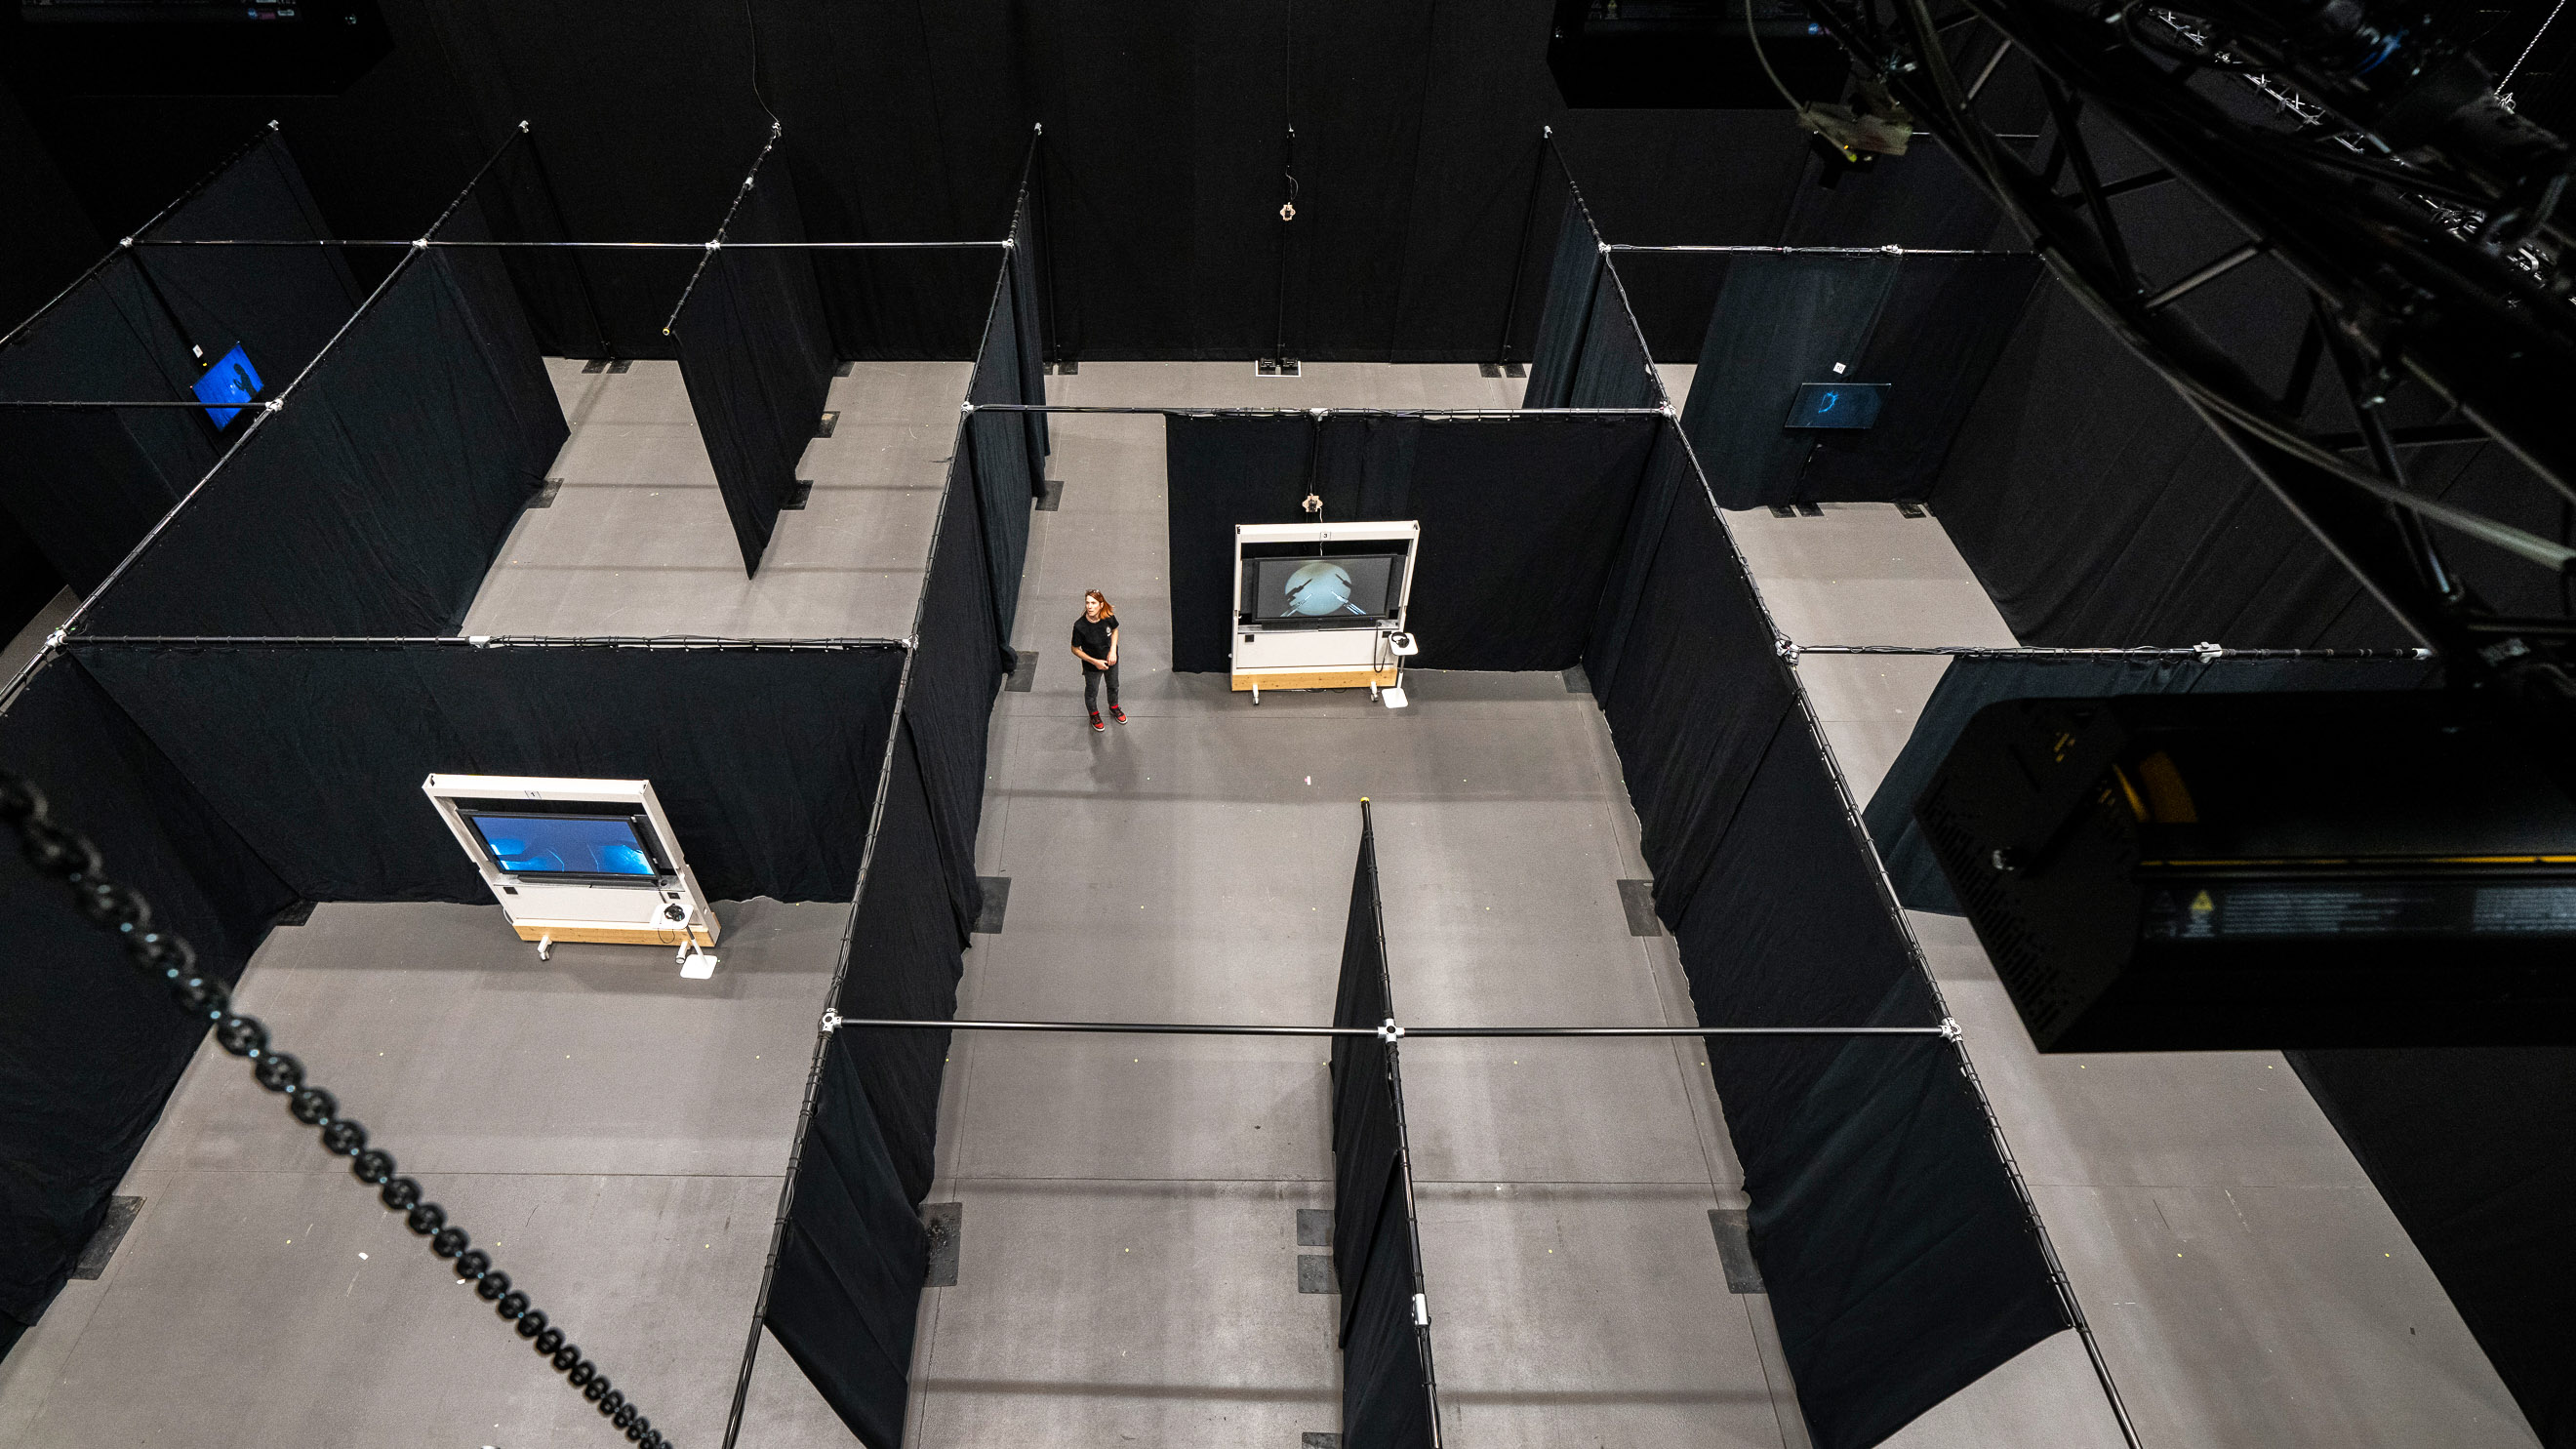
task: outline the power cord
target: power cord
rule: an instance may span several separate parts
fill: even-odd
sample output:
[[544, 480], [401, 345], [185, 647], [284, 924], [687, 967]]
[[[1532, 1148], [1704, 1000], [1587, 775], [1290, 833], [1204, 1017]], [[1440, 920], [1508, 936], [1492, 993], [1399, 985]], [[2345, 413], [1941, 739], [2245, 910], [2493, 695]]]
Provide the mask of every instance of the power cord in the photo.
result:
[[782, 123], [766, 101], [760, 86], [760, 37], [753, 0], [743, 0], [751, 52], [751, 85], [756, 101], [777, 129], [783, 129]]

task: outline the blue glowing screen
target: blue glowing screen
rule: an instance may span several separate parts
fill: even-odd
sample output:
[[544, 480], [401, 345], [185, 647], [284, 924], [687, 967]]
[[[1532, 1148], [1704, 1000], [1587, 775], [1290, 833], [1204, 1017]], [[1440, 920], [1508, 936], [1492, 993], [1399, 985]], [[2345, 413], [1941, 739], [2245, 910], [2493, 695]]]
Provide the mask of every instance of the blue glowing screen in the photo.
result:
[[[263, 384], [241, 345], [237, 344], [193, 384], [193, 391], [200, 401], [210, 404], [242, 404], [254, 401]], [[210, 406], [205, 410], [218, 427], [226, 426], [241, 409], [236, 406]]]
[[617, 818], [580, 818], [473, 814], [466, 817], [483, 838], [500, 869], [516, 874], [616, 875], [650, 877], [657, 872], [629, 820]]
[[1792, 429], [1866, 429], [1877, 421], [1888, 384], [1838, 383], [1802, 383], [1783, 426]]

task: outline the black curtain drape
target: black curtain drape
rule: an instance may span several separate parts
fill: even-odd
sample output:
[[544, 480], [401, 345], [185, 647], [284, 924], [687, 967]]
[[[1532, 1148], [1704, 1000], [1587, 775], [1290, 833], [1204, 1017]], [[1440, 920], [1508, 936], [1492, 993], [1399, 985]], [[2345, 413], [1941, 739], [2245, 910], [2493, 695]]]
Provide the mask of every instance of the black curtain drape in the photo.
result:
[[1604, 240], [1580, 197], [1568, 185], [1522, 405], [1526, 408], [1658, 408], [1665, 403], [1663, 390], [1620, 279], [1601, 249]]
[[[1859, 432], [1818, 432], [1797, 485], [1797, 498], [1760, 501], [1883, 501], [1924, 499], [1932, 495], [1953, 439], [1991, 372], [2043, 271], [2033, 253], [1968, 255], [1906, 255], [1896, 270], [1852, 374], [1857, 380], [1889, 384], [1885, 410], [1873, 427]], [[1825, 380], [1823, 372], [1797, 381]]]
[[[0, 1316], [32, 1324], [62, 1285], [207, 1027], [180, 1014], [163, 983], [134, 969], [114, 939], [78, 915], [62, 882], [38, 875], [12, 852], [0, 864], [0, 898], [12, 922], [13, 947], [0, 962]], [[56, 820], [96, 842], [112, 877], [143, 892], [160, 922], [189, 939], [202, 972], [234, 982], [277, 914], [298, 896], [226, 822], [189, 780], [73, 661], [57, 657], [42, 668], [0, 717], [0, 760], [45, 792]]]
[[[2059, 288], [2042, 289], [1962, 427], [1931, 500], [1932, 509], [2020, 641], [2032, 644], [2185, 646], [2208, 640], [2235, 647], [2395, 647], [2418, 642], [2152, 373]], [[2496, 444], [2406, 449], [2409, 489], [2554, 538], [2561, 523], [2556, 495]], [[2563, 610], [2551, 573], [2439, 528], [2436, 542], [2468, 585], [2501, 614], [2555, 616]], [[2321, 404], [2311, 410], [2310, 426], [2322, 432], [2352, 428], [2349, 411]]]
[[[815, 253], [812, 261], [837, 356], [857, 360], [971, 360], [982, 338], [994, 265], [992, 252], [977, 247], [893, 251], [859, 250]], [[800, 163], [801, 191], [810, 233], [818, 239], [868, 237], [871, 228], [845, 219], [852, 208], [816, 198], [829, 195], [830, 184], [813, 180]], [[990, 239], [1001, 234], [981, 224], [959, 231], [943, 231], [920, 240]]]
[[[1923, 969], [1883, 893], [1865, 842], [1856, 834], [1741, 563], [1697, 478], [1675, 485], [1677, 442], [1656, 470], [1663, 515], [1642, 509], [1600, 610], [1601, 633], [1585, 659], [1639, 815], [1659, 913], [1675, 934], [1700, 1020], [1709, 1025], [1933, 1024], [1939, 1016]], [[1897, 1040], [1757, 1039], [1711, 1045], [1709, 1062], [1752, 1201], [1753, 1238], [1812, 1434], [1825, 1449], [1872, 1445], [2024, 1348], [2066, 1326], [2032, 1226], [1950, 1042]]]
[[[953, 1018], [966, 935], [953, 918], [939, 826], [924, 767], [921, 722], [908, 711], [913, 696], [908, 693], [887, 776], [886, 797], [853, 920], [836, 1008], [846, 1016], [918, 1020]], [[949, 1034], [924, 1030], [845, 1028], [839, 1034], [850, 1051], [904, 1196], [918, 1203], [932, 1181], [936, 1120]]]
[[475, 259], [437, 250], [416, 259], [277, 413], [248, 438], [111, 588], [94, 598], [85, 628], [96, 635], [423, 636], [448, 633], [467, 610], [497, 549], [568, 433], [553, 391], [529, 353], [527, 333], [506, 323], [517, 303]]
[[1631, 514], [1611, 558], [1611, 567], [1595, 606], [1592, 625], [1583, 648], [1582, 661], [1597, 698], [1605, 696], [1618, 671], [1644, 591], [1649, 570], [1676, 499], [1685, 495], [1705, 497], [1704, 485], [1680, 429], [1657, 425]]
[[[2037, 290], [1959, 433], [1929, 503], [2022, 642], [2067, 645], [2393, 646], [2415, 642], [2158, 377], [2061, 286]], [[2285, 393], [2312, 309], [2309, 291], [2275, 260], [2256, 259], [2174, 303], [2174, 315], [2236, 359], [2259, 388]], [[2241, 241], [2241, 231], [2187, 188], [2158, 187], [2124, 197], [2121, 228], [2142, 275], [2179, 276]], [[2531, 479], [2507, 499], [2478, 497], [2484, 482], [2452, 477], [2485, 449], [2407, 449], [2410, 488], [2481, 509], [2503, 503], [2502, 520], [2555, 536], [2557, 498]], [[2516, 560], [2499, 571], [2464, 568], [2469, 583], [2502, 613], [2559, 613], [2553, 577]], [[2355, 427], [2330, 361], [2292, 406], [2310, 432], [2335, 433]], [[2417, 389], [2397, 389], [2383, 411], [2391, 426], [2436, 422], [2440, 403]], [[2081, 122], [2093, 144], [2126, 154], [2130, 144], [2097, 116]], [[2441, 547], [2474, 564], [2482, 549], [2437, 529]], [[2476, 471], [2519, 472], [2500, 459], [2475, 464]]]
[[[939, 239], [1001, 236], [1031, 121], [1045, 120], [1047, 218], [1060, 243], [1061, 318], [1078, 357], [1246, 360], [1271, 338], [1280, 181], [1278, 108], [1283, 25], [1293, 25], [1300, 187], [1288, 336], [1308, 361], [1493, 361], [1543, 122], [1552, 124], [1605, 221], [1637, 240], [1771, 241], [1808, 157], [1803, 136], [1763, 111], [1566, 110], [1539, 58], [1544, 6], [1500, 12], [1429, 3], [1244, 12], [1159, 0], [1113, 8], [1048, 3], [1006, 9], [759, 5], [761, 89], [781, 117], [814, 237]], [[397, 51], [346, 97], [317, 105], [317, 125], [348, 142], [305, 157], [318, 194], [381, 237], [444, 200], [445, 187], [522, 117], [532, 118], [573, 235], [704, 241], [770, 124], [745, 88], [749, 55], [741, 8], [650, 0], [595, 12], [556, 6], [405, 3]], [[94, 216], [141, 216], [161, 199], [134, 189], [200, 166], [208, 117], [265, 120], [275, 103], [257, 98], [152, 97], [53, 109], [35, 120]], [[957, 329], [914, 357], [967, 357], [985, 299], [943, 284], [887, 282], [852, 332], [881, 346], [944, 315]], [[595, 254], [612, 337], [654, 357], [677, 286], [613, 286], [644, 257]], [[1529, 227], [1532, 270], [1545, 264], [1551, 206]], [[1534, 322], [1539, 286], [1522, 293], [1519, 324]]]
[[[1601, 268], [1600, 240], [1579, 200], [1568, 192], [1563, 205], [1548, 271], [1522, 405], [1525, 409], [1568, 407], [1577, 367], [1599, 297], [1597, 281]], [[1555, 169], [1544, 154], [1539, 163], [1547, 171]]]
[[[185, 400], [198, 377], [239, 342], [269, 392], [284, 388], [358, 307], [360, 295], [337, 248], [143, 246], [126, 248], [0, 354], [0, 398], [71, 400]], [[180, 409], [66, 412], [0, 409], [0, 500], [37, 541], [62, 579], [86, 595], [214, 464], [221, 441], [206, 415]], [[173, 210], [145, 239], [313, 241], [328, 236], [291, 156], [273, 134], [252, 147]]]
[[2079, 303], [2053, 287], [2039, 295], [1964, 425], [1932, 497], [1933, 511], [2021, 642], [2069, 646], [2188, 645], [2207, 640], [2238, 647], [2391, 646], [2413, 642], [2292, 515]]
[[[1343, 1282], [1350, 1306], [1342, 1345], [1344, 1364], [1342, 1444], [1349, 1449], [1423, 1449], [1434, 1444], [1435, 1406], [1424, 1372], [1421, 1344], [1429, 1329], [1414, 1324], [1411, 1314], [1417, 1257], [1400, 1169], [1387, 1177], [1363, 1274], [1355, 1283]], [[1356, 1232], [1370, 1220], [1353, 1220]]]
[[2567, 1246], [2576, 1233], [2576, 1047], [2293, 1051], [2286, 1056], [2418, 1247], [2544, 1445], [2576, 1444], [2576, 1328], [2566, 1309], [2576, 1290], [2576, 1259]]
[[985, 779], [990, 714], [1001, 683], [1013, 665], [1008, 620], [996, 598], [1005, 587], [1015, 597], [1033, 500], [1009, 473], [975, 468], [964, 445], [970, 428], [961, 427], [926, 572], [905, 714], [916, 726], [923, 778], [936, 828], [956, 940], [963, 944], [982, 905], [974, 863]]
[[[523, 468], [543, 479], [568, 439], [568, 425], [545, 363], [547, 351], [542, 348], [508, 258], [536, 255], [525, 251], [460, 248], [439, 253], [449, 282], [462, 306], [476, 353], [497, 385], [496, 394], [510, 431], [517, 434]], [[480, 189], [461, 203], [438, 231], [439, 240], [486, 241], [497, 239], [487, 206], [488, 189]]]
[[1652, 417], [1415, 418], [1335, 412], [1321, 419], [1170, 414], [1165, 421], [1175, 670], [1209, 672], [1228, 668], [1235, 525], [1306, 521], [1298, 506], [1311, 483], [1324, 500], [1326, 520], [1419, 520], [1423, 530], [1408, 623], [1422, 641], [1421, 667], [1466, 670], [1559, 670], [1578, 661], [1659, 431]]
[[[83, 594], [90, 592], [215, 463], [218, 437], [207, 415], [190, 410], [60, 411], [0, 407], [0, 498], [65, 582]], [[0, 354], [0, 397], [24, 400], [184, 400], [202, 370], [128, 253], [114, 259]]]
[[[1025, 557], [1028, 515], [1035, 498], [1043, 493], [1046, 440], [1043, 414], [1008, 412], [972, 413], [964, 442], [988, 522], [1005, 525], [988, 530], [993, 602], [1007, 636], [1016, 606]], [[970, 382], [968, 401], [977, 404], [1045, 404], [1044, 385], [1036, 375], [1037, 359], [1026, 350], [1028, 323], [1021, 315], [1016, 257], [1011, 257], [1000, 268], [987, 327]]]
[[[1721, 276], [1682, 420], [1721, 506], [1738, 509], [1806, 501], [1887, 501], [1930, 497], [1953, 439], [2001, 352], [2040, 271], [2036, 257], [2022, 253], [1955, 255], [1808, 252], [1666, 258], [1666, 270], [1717, 271]], [[1783, 426], [1801, 383], [1839, 381], [1886, 385], [1885, 408], [1875, 425], [1863, 431], [1790, 431]]]
[[1594, 283], [1597, 295], [1589, 309], [1584, 337], [1567, 395], [1566, 407], [1652, 409], [1663, 407], [1666, 400], [1660, 377], [1647, 353], [1644, 340], [1635, 321], [1619, 274], [1605, 257]]
[[[543, 356], [607, 357], [615, 351], [599, 313], [588, 269], [609, 254], [576, 248], [511, 248], [500, 254]], [[575, 240], [566, 226], [543, 151], [544, 141], [533, 131], [508, 149], [476, 187], [467, 208], [480, 208], [480, 223], [494, 240], [555, 242]], [[625, 259], [677, 272], [668, 294], [676, 298], [692, 260], [682, 256], [647, 258], [639, 252]], [[459, 220], [451, 220], [446, 236], [460, 239]]]
[[[837, 353], [841, 358], [874, 360], [971, 359], [984, 339], [995, 264], [993, 252], [976, 247], [891, 251], [855, 250], [814, 254], [814, 266]], [[998, 146], [988, 158], [941, 181], [975, 197], [973, 206], [912, 227], [887, 225], [887, 206], [913, 206], [920, 197], [901, 198], [852, 183], [853, 173], [846, 162], [818, 154], [814, 131], [800, 124], [780, 141], [798, 176], [798, 193], [810, 235], [818, 239], [957, 241], [1016, 237], [1025, 256], [1033, 243], [1032, 227], [1008, 212], [1012, 170], [1028, 140], [1025, 130]], [[850, 92], [850, 56], [835, 56], [825, 62], [836, 94]], [[874, 99], [856, 102], [870, 110], [862, 129], [874, 132], [894, 117]], [[795, 23], [780, 16], [764, 18], [764, 24]]]
[[[1047, 352], [1042, 238], [1035, 222], [1033, 199], [1024, 192], [1015, 211], [1010, 236], [1014, 244], [1009, 261], [1008, 281], [1016, 326], [1014, 339], [1021, 403], [1043, 405], [1046, 401], [1045, 375]], [[1029, 455], [1035, 465], [1032, 480], [1033, 491], [1043, 494], [1043, 461], [1052, 450], [1046, 414], [1032, 414], [1027, 417]]]
[[903, 657], [897, 645], [790, 651], [739, 647], [659, 649], [588, 645], [475, 648], [460, 644], [172, 646], [86, 645], [73, 641], [75, 656], [280, 876], [307, 899], [489, 902], [489, 892], [419, 788], [431, 772], [651, 779], [701, 885], [715, 899], [849, 900], [863, 854]]
[[[153, 288], [165, 299], [185, 339], [203, 350], [202, 364], [214, 363], [236, 343], [241, 344], [269, 390], [281, 388], [313, 359], [364, 300], [340, 247], [259, 247], [136, 246], [132, 250]], [[262, 240], [311, 241], [332, 236], [283, 140], [273, 135], [248, 151], [144, 236], [148, 240]]]
[[826, 1044], [795, 1180], [795, 1192], [771, 1281], [763, 1320], [859, 1441], [873, 1449], [900, 1449], [919, 1297], [928, 1269], [928, 1237], [901, 1185], [878, 1123], [863, 1061], [867, 1048], [844, 1030]]
[[[681, 371], [748, 575], [756, 572], [807, 445], [817, 434], [833, 368], [834, 348], [812, 264], [803, 250], [736, 249], [713, 254], [673, 327]], [[730, 242], [802, 242], [805, 238], [788, 166], [762, 165], [725, 234]]]
[[[1959, 432], [1930, 505], [2020, 641], [2056, 645], [2189, 645], [2208, 640], [2236, 647], [2391, 647], [2417, 642], [2171, 391], [2061, 288], [2040, 289]], [[2464, 444], [2403, 450], [2409, 489], [2554, 538], [2561, 526], [2557, 496], [2496, 444]], [[2269, 378], [2285, 375], [2307, 304], [2305, 290], [2261, 261], [2232, 272], [2193, 320], [2256, 358], [2271, 350]], [[2434, 536], [2454, 570], [2485, 603], [2502, 614], [2554, 616], [2563, 610], [2554, 575], [2444, 529]], [[2327, 367], [2312, 391], [2305, 423], [2319, 433], [2355, 427]], [[2401, 390], [2387, 408], [2391, 426], [2434, 422], [2439, 402]], [[2166, 247], [2178, 266], [2209, 253], [2207, 237], [2192, 251]]]
[[2013, 698], [2080, 698], [2142, 693], [2235, 693], [2283, 690], [2400, 690], [2439, 683], [2439, 664], [2406, 660], [2130, 660], [2062, 657], [2026, 659], [1971, 655], [1952, 659], [1917, 718], [1916, 726], [1864, 811], [1864, 820], [1899, 900], [1908, 908], [1956, 915], [1963, 913], [1912, 815], [1914, 803], [1939, 770], [1968, 720], [1985, 705]]
[[[1836, 380], [1833, 366], [1857, 367], [1900, 264], [1894, 255], [1743, 254], [1727, 257], [1725, 282], [1701, 348], [1690, 392], [1682, 409], [1683, 424], [1721, 507], [1740, 508], [1795, 501], [1801, 472], [1815, 434], [1783, 428], [1799, 383]], [[1883, 381], [1852, 372], [1853, 382]]]
[[[1422, 1289], [1404, 1139], [1398, 1048], [1376, 1036], [1334, 1037], [1332, 1059], [1335, 1173], [1334, 1259], [1343, 1300], [1340, 1340], [1344, 1356], [1342, 1443], [1349, 1449], [1412, 1449], [1434, 1443], [1436, 1409], [1429, 1371], [1428, 1329], [1413, 1320], [1413, 1299]], [[1376, 1027], [1392, 1016], [1370, 807], [1363, 801], [1361, 837], [1346, 928], [1334, 1025]]]

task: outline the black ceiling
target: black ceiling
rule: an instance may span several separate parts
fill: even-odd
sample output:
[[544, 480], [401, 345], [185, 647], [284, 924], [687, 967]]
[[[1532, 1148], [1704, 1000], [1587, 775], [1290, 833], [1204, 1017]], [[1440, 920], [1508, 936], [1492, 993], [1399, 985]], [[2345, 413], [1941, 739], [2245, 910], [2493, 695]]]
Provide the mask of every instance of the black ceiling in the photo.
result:
[[[857, 6], [809, 0], [380, 0], [393, 51], [339, 96], [297, 98], [48, 96], [22, 77], [17, 100], [97, 229], [111, 238], [150, 214], [264, 121], [276, 116], [329, 218], [344, 236], [414, 236], [521, 118], [528, 119], [574, 237], [700, 241], [711, 234], [769, 126], [753, 84], [756, 23], [759, 89], [779, 118], [814, 239], [985, 239], [1003, 234], [1031, 125], [1043, 121], [1062, 341], [1086, 358], [1247, 358], [1273, 351], [1277, 244], [1291, 235], [1287, 349], [1309, 359], [1482, 360], [1493, 355], [1542, 124], [1550, 126], [1614, 241], [1768, 242], [1777, 238], [1806, 165], [1804, 141], [1783, 111], [1566, 110], [1545, 67], [1550, 0], [1383, 0], [1366, 6], [1273, 0], [1215, 6], [1188, 0], [925, 0]], [[661, 318], [639, 298], [607, 306], [619, 350], [653, 356]], [[1285, 123], [1296, 124], [1297, 220], [1279, 223]], [[928, 336], [888, 344], [935, 349]]]

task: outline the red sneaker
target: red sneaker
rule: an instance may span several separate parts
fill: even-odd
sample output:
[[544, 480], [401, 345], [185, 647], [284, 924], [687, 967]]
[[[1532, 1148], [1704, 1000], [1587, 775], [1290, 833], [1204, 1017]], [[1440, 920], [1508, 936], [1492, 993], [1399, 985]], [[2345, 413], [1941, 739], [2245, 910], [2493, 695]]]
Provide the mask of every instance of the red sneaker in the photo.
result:
[[1096, 731], [1105, 731], [1106, 727], [1098, 712], [1092, 711], [1089, 716], [1092, 728]]
[[1127, 722], [1127, 717], [1119, 706], [1111, 705], [1109, 712], [1110, 716], [1117, 722], [1123, 725]]

